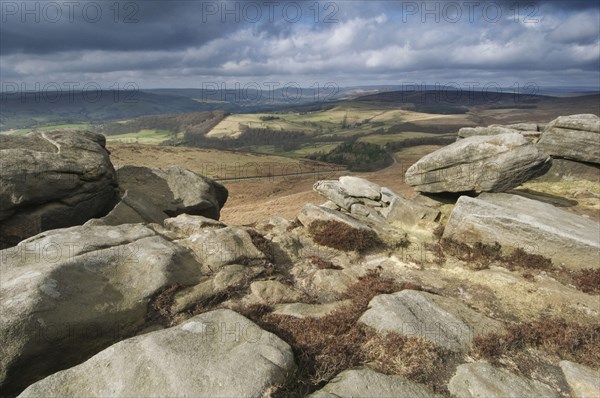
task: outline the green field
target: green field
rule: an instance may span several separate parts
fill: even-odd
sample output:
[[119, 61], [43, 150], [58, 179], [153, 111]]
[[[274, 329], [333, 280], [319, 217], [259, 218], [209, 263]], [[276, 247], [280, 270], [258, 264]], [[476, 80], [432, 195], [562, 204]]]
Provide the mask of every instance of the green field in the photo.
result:
[[[350, 135], [374, 133], [379, 128], [414, 119], [414, 112], [404, 111], [397, 109], [383, 109], [366, 104], [355, 104], [351, 103], [341, 105], [328, 110], [303, 113], [262, 114], [238, 114], [230, 115], [211, 131], [207, 136], [216, 138], [231, 137], [236, 137], [241, 134], [240, 125], [246, 125], [251, 128], [268, 129], [275, 131], [298, 131], [314, 135], [326, 135], [330, 134], [341, 135]], [[279, 118], [275, 120], [260, 120], [266, 116], [273, 116]]]
[[[376, 104], [349, 101], [333, 106], [328, 109], [306, 112], [294, 112], [243, 114], [233, 114], [224, 118], [206, 134], [206, 141], [199, 140], [196, 144], [188, 143], [200, 147], [218, 149], [230, 149], [268, 155], [274, 155], [297, 159], [320, 153], [325, 155], [344, 142], [350, 142], [355, 135], [358, 141], [383, 146], [389, 143], [395, 143], [410, 139], [436, 137], [442, 137], [447, 135], [429, 131], [427, 125], [439, 123], [449, 126], [447, 132], [454, 130], [452, 125], [465, 115], [440, 115], [420, 113], [380, 103]], [[176, 134], [163, 128], [169, 124], [159, 119], [157, 123], [163, 122], [162, 129], [144, 129], [133, 133], [113, 134], [105, 135], [108, 142], [131, 144], [158, 145], [168, 140], [180, 141], [184, 138], [182, 133]], [[38, 131], [65, 128], [94, 128], [89, 123], [81, 124], [57, 124], [37, 128]], [[222, 140], [241, 138], [243, 125], [249, 128], [243, 138], [233, 145]], [[13, 130], [12, 134], [26, 134], [31, 129]], [[132, 120], [122, 120], [114, 123], [125, 124]], [[280, 139], [277, 132], [283, 132]]]
[[162, 142], [173, 137], [173, 133], [169, 131], [163, 130], [151, 129], [147, 129], [135, 133], [131, 133], [116, 135], [112, 135], [106, 136], [107, 141], [111, 142], [134, 143], [149, 145], [158, 145]]
[[[272, 131], [295, 131], [317, 136], [326, 136], [349, 137], [355, 135], [362, 135], [381, 134], [391, 128], [405, 123], [424, 124], [436, 123], [438, 119], [445, 124], [464, 120], [465, 115], [440, 115], [421, 113], [380, 104], [369, 104], [354, 102], [347, 102], [326, 110], [320, 111], [300, 113], [270, 113], [248, 114], [234, 114], [227, 117], [208, 133], [207, 137], [218, 138], [235, 138], [241, 135], [241, 124], [256, 129], [268, 129]], [[275, 117], [275, 120], [260, 120], [265, 117]]]
[[[112, 141], [126, 143], [136, 143], [150, 145], [157, 145], [166, 140], [173, 137], [173, 135], [170, 131], [151, 129], [146, 130], [142, 130], [136, 133], [132, 133], [117, 135], [111, 135], [106, 137], [108, 141]], [[24, 135], [30, 132], [41, 131], [46, 131], [70, 129], [75, 129], [90, 130], [92, 126], [88, 123], [82, 123], [78, 124], [59, 124], [33, 128], [14, 130], [7, 131], [7, 134], [16, 135]]]
[[5, 133], [15, 135], [24, 135], [30, 132], [41, 131], [48, 131], [66, 129], [80, 129], [85, 130], [90, 128], [90, 123], [80, 123], [78, 124], [63, 124], [49, 125], [41, 127], [29, 128], [24, 129], [10, 130]]

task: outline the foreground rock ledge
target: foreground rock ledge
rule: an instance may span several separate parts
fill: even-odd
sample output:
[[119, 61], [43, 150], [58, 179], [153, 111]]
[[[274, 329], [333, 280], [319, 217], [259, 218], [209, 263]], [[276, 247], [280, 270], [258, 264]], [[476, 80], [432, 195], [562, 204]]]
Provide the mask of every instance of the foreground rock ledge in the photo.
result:
[[138, 223], [119, 226], [73, 227], [66, 229], [48, 231], [22, 242], [18, 246], [0, 251], [0, 273], [2, 277], [0, 288], [0, 339], [3, 343], [0, 349], [0, 387], [5, 395], [18, 392], [39, 378], [78, 363], [107, 346], [136, 333], [146, 322], [148, 303], [158, 292], [174, 283], [193, 284], [201, 277], [200, 266], [187, 250], [168, 241], [149, 228]]
[[559, 365], [562, 370], [566, 380], [574, 396], [587, 398], [600, 397], [600, 372], [585, 366], [569, 361], [564, 360], [560, 361]]
[[426, 387], [413, 382], [401, 377], [382, 374], [366, 368], [343, 371], [338, 375], [323, 388], [310, 396], [310, 398], [349, 398], [356, 397], [391, 398], [407, 397], [408, 398], [440, 398], [440, 396], [434, 394]]
[[244, 317], [230, 310], [217, 310], [197, 316], [176, 327], [139, 336], [120, 342], [108, 348], [81, 364], [70, 369], [56, 373], [30, 386], [18, 397], [260, 397], [266, 389], [276, 384], [283, 383], [295, 368], [293, 353], [289, 345], [275, 335], [265, 331]]
[[381, 332], [393, 332], [408, 337], [420, 337], [453, 351], [467, 351], [473, 337], [496, 331], [502, 330], [503, 327], [501, 323], [476, 312], [457, 300], [452, 298], [438, 296], [424, 292], [409, 290], [405, 290], [392, 294], [376, 295], [369, 304], [369, 309], [360, 317], [359, 321]]
[[478, 242], [489, 244], [496, 242], [507, 248], [520, 248], [531, 254], [539, 254], [552, 259], [555, 266], [563, 264], [571, 269], [600, 268], [599, 258], [600, 244], [600, 225], [594, 221], [557, 208], [549, 204], [515, 195], [502, 193], [493, 194], [485, 193], [476, 198], [461, 196], [456, 205], [445, 228], [443, 237], [471, 244]]
[[459, 398], [500, 397], [521, 398], [526, 397], [549, 398], [558, 398], [559, 396], [552, 388], [545, 384], [538, 381], [528, 379], [494, 367], [487, 363], [480, 362], [460, 365], [448, 385], [450, 393]]

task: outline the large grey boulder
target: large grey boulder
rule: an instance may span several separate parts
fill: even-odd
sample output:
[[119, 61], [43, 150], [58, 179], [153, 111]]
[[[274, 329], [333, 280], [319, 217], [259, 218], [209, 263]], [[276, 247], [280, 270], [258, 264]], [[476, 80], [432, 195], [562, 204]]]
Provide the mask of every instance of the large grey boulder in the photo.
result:
[[362, 221], [367, 220], [366, 222], [375, 228], [379, 228], [390, 223], [398, 223], [411, 226], [421, 221], [434, 221], [440, 213], [436, 210], [425, 207], [403, 197], [388, 188], [380, 186], [365, 179], [351, 176], [341, 176], [338, 181], [326, 180], [317, 182], [312, 188], [329, 200], [320, 207], [332, 210], [337, 210], [348, 213]]
[[339, 180], [341, 186], [349, 196], [360, 198], [365, 198], [375, 200], [375, 201], [380, 200], [381, 196], [381, 188], [380, 186], [365, 179], [360, 178], [351, 176], [343, 176], [339, 178]]
[[500, 192], [511, 189], [530, 179], [540, 175], [547, 171], [551, 164], [551, 158], [519, 133], [510, 133], [488, 136], [473, 136], [451, 144], [425, 156], [409, 168], [405, 175], [406, 183], [414, 187], [417, 191], [433, 193], [445, 192], [482, 191]]
[[540, 398], [558, 398], [559, 394], [549, 386], [543, 383], [525, 378], [494, 367], [488, 363], [478, 362], [477, 363], [461, 364], [457, 369], [455, 374], [450, 381], [448, 385], [448, 389], [452, 395], [458, 398], [492, 398], [490, 397], [515, 398], [533, 397]]
[[123, 195], [120, 202], [105, 216], [101, 218], [88, 221], [86, 225], [116, 225], [142, 223], [162, 223], [169, 216], [158, 208], [146, 198], [145, 194], [140, 192], [135, 189], [128, 189]]
[[294, 372], [295, 366], [292, 350], [283, 340], [259, 327], [246, 318], [230, 310], [217, 310], [197, 316], [175, 327], [134, 337], [111, 346], [79, 365], [52, 375], [30, 386], [18, 397], [221, 397], [261, 397], [269, 387], [285, 382], [287, 376]]
[[579, 115], [561, 116], [549, 123], [545, 129], [538, 144], [543, 151], [554, 157], [565, 158], [586, 162], [590, 162], [600, 164], [600, 117], [592, 114], [581, 114]]
[[202, 271], [205, 273], [213, 273], [219, 271], [223, 266], [234, 264], [241, 264], [262, 263], [266, 260], [266, 256], [253, 244], [252, 239], [248, 232], [242, 228], [230, 226], [220, 228], [210, 228], [202, 230], [183, 239], [175, 240], [174, 242], [191, 250], [198, 262], [202, 264]]
[[255, 281], [250, 284], [250, 294], [247, 298], [248, 302], [268, 305], [284, 303], [289, 303], [299, 301], [305, 296], [302, 292], [295, 288], [275, 280], [263, 280], [259, 281]]
[[393, 294], [379, 295], [373, 298], [369, 304], [369, 309], [360, 317], [359, 321], [381, 332], [392, 332], [409, 337], [420, 337], [453, 351], [467, 351], [473, 337], [500, 330], [504, 327], [501, 323], [476, 312], [456, 299], [439, 296], [424, 292], [409, 290], [404, 290]]
[[585, 366], [569, 361], [564, 360], [560, 361], [559, 365], [572, 392], [574, 397], [579, 398], [593, 398], [600, 397], [600, 372]]
[[571, 269], [592, 268], [600, 268], [600, 224], [589, 219], [560, 209], [546, 203], [516, 195], [501, 193], [494, 194], [486, 193], [476, 198], [461, 196], [457, 202], [446, 225], [443, 237], [471, 244], [478, 242], [490, 244], [499, 243], [504, 247], [513, 249], [520, 248], [550, 258], [556, 266], [563, 264]]
[[224, 228], [227, 226], [220, 221], [201, 216], [196, 216], [185, 214], [181, 214], [181, 215], [164, 220], [163, 224], [167, 231], [163, 232], [170, 237], [168, 238], [179, 239], [184, 239], [198, 233], [202, 233], [208, 229], [219, 229]]
[[121, 190], [135, 189], [145, 194], [146, 198], [159, 209], [172, 217], [182, 214], [200, 215], [219, 220], [220, 210], [224, 205], [228, 197], [228, 191], [223, 185], [211, 179], [182, 168], [172, 167], [159, 169], [133, 166], [123, 166], [116, 171]]
[[359, 199], [351, 196], [348, 194], [339, 181], [331, 180], [323, 180], [319, 181], [313, 185], [313, 190], [327, 198], [330, 201], [341, 208], [346, 210], [350, 210], [351, 206], [356, 203], [360, 203]]
[[225, 294], [229, 290], [240, 289], [265, 270], [263, 267], [250, 267], [239, 264], [233, 264], [224, 267], [214, 274], [205, 276], [197, 285], [182, 289], [174, 295], [173, 304], [171, 308], [171, 313], [178, 313], [191, 308], [197, 305], [202, 305], [215, 297]]
[[578, 181], [585, 180], [600, 183], [600, 165], [596, 164], [586, 163], [565, 159], [555, 158], [552, 162], [552, 167], [543, 175], [535, 179], [534, 181], [550, 182], [571, 181]]
[[406, 225], [413, 225], [422, 222], [432, 222], [437, 220], [440, 215], [440, 211], [430, 207], [419, 204], [414, 201], [404, 198], [400, 196], [396, 196], [391, 202], [386, 213], [387, 214], [386, 218], [388, 222]]
[[367, 218], [371, 221], [379, 223], [385, 222], [385, 218], [382, 216], [381, 211], [365, 205], [357, 203], [352, 205], [349, 212], [353, 215], [359, 216]]
[[147, 323], [148, 305], [156, 294], [175, 283], [184, 285], [196, 283], [200, 277], [200, 267], [188, 251], [166, 240], [147, 227], [139, 224], [128, 224], [119, 226], [81, 226], [49, 231], [26, 240], [14, 247], [0, 251], [0, 272], [2, 279], [0, 286], [0, 364], [0, 386], [5, 393], [15, 393], [39, 378], [75, 364], [124, 337], [132, 336]]
[[347, 370], [339, 374], [320, 390], [309, 396], [311, 398], [352, 398], [356, 397], [393, 398], [405, 397], [410, 398], [430, 398], [439, 397], [424, 386], [401, 377], [382, 374], [367, 368]]
[[31, 133], [24, 136], [0, 134], [0, 249], [13, 246], [20, 241], [43, 231], [82, 224], [91, 218], [104, 216], [117, 202], [116, 175], [105, 146], [105, 136], [85, 131], [53, 131]]

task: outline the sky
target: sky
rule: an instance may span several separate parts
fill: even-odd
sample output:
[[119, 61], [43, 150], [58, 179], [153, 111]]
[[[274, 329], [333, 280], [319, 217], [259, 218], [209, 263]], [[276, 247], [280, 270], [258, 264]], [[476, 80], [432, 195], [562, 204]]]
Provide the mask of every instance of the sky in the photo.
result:
[[332, 83], [339, 86], [434, 84], [474, 87], [497, 85], [502, 87], [549, 86], [575, 86], [600, 88], [600, 4], [599, 0], [583, 1], [228, 1], [116, 1], [12, 1], [0, 0], [0, 80], [4, 89], [16, 83], [28, 90], [56, 87], [82, 88], [92, 85], [106, 89], [134, 87], [145, 88], [199, 88], [216, 85], [228, 88], [251, 83], [263, 87], [285, 86], [291, 82], [306, 87], [321, 87]]

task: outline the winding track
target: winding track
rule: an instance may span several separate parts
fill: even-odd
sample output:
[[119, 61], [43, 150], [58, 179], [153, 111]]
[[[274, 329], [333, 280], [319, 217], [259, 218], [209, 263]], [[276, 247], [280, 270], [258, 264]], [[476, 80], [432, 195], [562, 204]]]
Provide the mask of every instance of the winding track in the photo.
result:
[[42, 138], [43, 138], [49, 142], [57, 148], [57, 153], [60, 154], [61, 152], [61, 148], [60, 144], [55, 141], [47, 136], [46, 133], [47, 132], [41, 132], [41, 134]]

